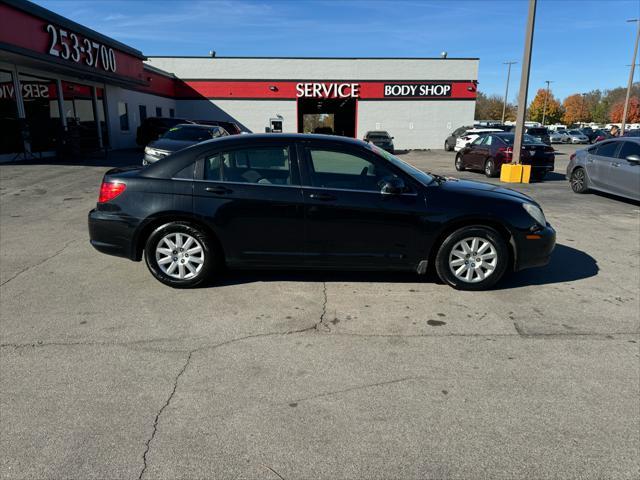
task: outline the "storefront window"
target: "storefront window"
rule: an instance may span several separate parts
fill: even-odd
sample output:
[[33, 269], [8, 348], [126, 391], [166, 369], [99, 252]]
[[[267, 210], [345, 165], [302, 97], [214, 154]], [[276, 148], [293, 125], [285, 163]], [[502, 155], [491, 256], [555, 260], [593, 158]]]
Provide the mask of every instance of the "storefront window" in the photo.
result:
[[127, 103], [123, 102], [118, 102], [118, 114], [120, 122], [120, 130], [125, 131], [129, 131], [129, 126], [128, 107]]
[[0, 133], [0, 154], [15, 153], [23, 150], [23, 145], [14, 86], [13, 79], [11, 72], [0, 70]]
[[89, 151], [99, 149], [99, 140], [97, 130], [97, 125], [93, 108], [92, 91], [92, 87], [84, 85], [63, 81], [62, 83], [64, 102], [64, 114], [66, 118], [68, 135], [68, 139], [74, 149], [79, 149], [82, 151]]
[[170, 108], [169, 111], [169, 116], [170, 118], [174, 118], [175, 116], [175, 110], [172, 108]]
[[20, 74], [19, 76], [26, 118], [27, 133], [25, 137], [31, 145], [31, 150], [35, 152], [51, 151], [56, 149], [62, 133], [62, 126], [59, 116], [58, 94], [55, 81], [53, 80]]
[[141, 124], [147, 117], [147, 109], [146, 105], [139, 105], [139, 118]]
[[156, 107], [156, 116], [158, 117], [162, 117], [162, 108], [160, 107]]
[[105, 118], [105, 92], [103, 88], [96, 88], [96, 92], [97, 96], [96, 101], [98, 117], [99, 122], [102, 136], [103, 145], [105, 148], [110, 145], [107, 126]]

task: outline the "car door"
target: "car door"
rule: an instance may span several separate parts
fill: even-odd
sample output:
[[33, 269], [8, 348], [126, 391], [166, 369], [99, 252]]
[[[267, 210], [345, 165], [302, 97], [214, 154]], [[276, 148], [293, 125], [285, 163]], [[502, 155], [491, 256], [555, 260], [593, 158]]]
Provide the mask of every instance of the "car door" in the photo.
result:
[[609, 190], [620, 195], [640, 200], [640, 163], [628, 160], [626, 158], [633, 155], [640, 156], [640, 142], [628, 141], [624, 141], [618, 152], [617, 157], [611, 164], [608, 180]]
[[468, 168], [472, 169], [476, 169], [483, 168], [480, 166], [481, 162], [481, 158], [484, 152], [483, 145], [486, 139], [486, 135], [481, 134], [472, 141], [468, 148], [469, 148], [468, 154], [465, 155], [465, 164]]
[[[300, 147], [303, 152], [304, 161], [302, 170], [305, 196], [305, 245], [308, 264], [331, 267], [400, 268], [417, 265], [423, 223], [421, 219], [425, 212], [425, 201], [415, 182], [372, 151], [361, 148], [323, 143], [305, 142]], [[405, 183], [406, 191], [398, 194], [382, 194], [379, 185], [382, 179], [399, 178]]]
[[612, 162], [617, 161], [616, 154], [622, 142], [611, 141], [598, 143], [596, 147], [589, 148], [587, 152], [586, 166], [589, 182], [595, 187], [609, 189], [607, 177], [609, 176]]
[[272, 141], [268, 143], [210, 151], [199, 160], [198, 179], [194, 184], [194, 210], [211, 228], [218, 236], [223, 247], [227, 263], [241, 265], [301, 264], [303, 260], [304, 201], [294, 145]]

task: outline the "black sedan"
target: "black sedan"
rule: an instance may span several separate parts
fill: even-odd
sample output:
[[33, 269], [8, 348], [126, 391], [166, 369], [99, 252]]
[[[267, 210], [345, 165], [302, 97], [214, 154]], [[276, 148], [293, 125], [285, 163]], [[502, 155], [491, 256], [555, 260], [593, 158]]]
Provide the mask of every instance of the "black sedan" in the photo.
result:
[[150, 143], [144, 150], [144, 156], [142, 164], [147, 165], [155, 162], [175, 152], [203, 141], [224, 136], [229, 135], [225, 129], [219, 126], [215, 126], [195, 124], [179, 124], [170, 129], [158, 139]]
[[493, 286], [507, 271], [547, 264], [555, 243], [555, 231], [547, 222], [540, 206], [524, 194], [489, 184], [457, 180], [423, 172], [372, 144], [342, 137], [298, 134], [260, 135], [227, 136], [195, 145], [144, 168], [114, 169], [105, 174], [96, 208], [89, 213], [90, 243], [101, 252], [140, 261], [143, 256], [150, 271], [160, 281], [173, 287], [192, 287], [200, 284], [224, 266], [250, 268], [305, 268], [415, 271], [421, 275], [433, 266], [442, 280], [457, 289], [480, 290]]
[[390, 153], [394, 153], [394, 147], [393, 138], [387, 131], [367, 131], [364, 137], [364, 140], [373, 144]]

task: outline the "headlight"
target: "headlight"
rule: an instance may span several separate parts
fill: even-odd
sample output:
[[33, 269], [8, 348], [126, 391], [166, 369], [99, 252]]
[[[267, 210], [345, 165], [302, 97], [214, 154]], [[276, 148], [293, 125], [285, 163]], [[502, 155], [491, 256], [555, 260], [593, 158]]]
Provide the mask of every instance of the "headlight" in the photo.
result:
[[523, 203], [522, 206], [527, 212], [536, 222], [542, 226], [546, 226], [546, 219], [543, 212], [540, 208], [532, 204], [528, 203]]

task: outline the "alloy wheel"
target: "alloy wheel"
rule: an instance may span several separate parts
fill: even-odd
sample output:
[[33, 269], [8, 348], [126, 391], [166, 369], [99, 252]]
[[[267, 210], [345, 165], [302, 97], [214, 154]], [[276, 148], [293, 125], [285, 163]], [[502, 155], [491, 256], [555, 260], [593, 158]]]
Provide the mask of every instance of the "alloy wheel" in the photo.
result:
[[203, 248], [200, 242], [195, 238], [188, 234], [175, 232], [167, 234], [158, 242], [155, 253], [155, 259], [160, 269], [167, 275], [175, 279], [184, 280], [191, 279], [197, 276], [202, 269], [205, 260], [205, 256]]
[[579, 168], [574, 171], [571, 176], [571, 186], [574, 191], [579, 192], [583, 191], [585, 186], [585, 173], [583, 169]]
[[477, 283], [489, 277], [495, 270], [498, 263], [498, 255], [495, 247], [490, 241], [485, 238], [477, 237], [468, 237], [456, 243], [451, 250], [449, 257], [449, 266], [451, 271], [455, 277], [467, 283]]

